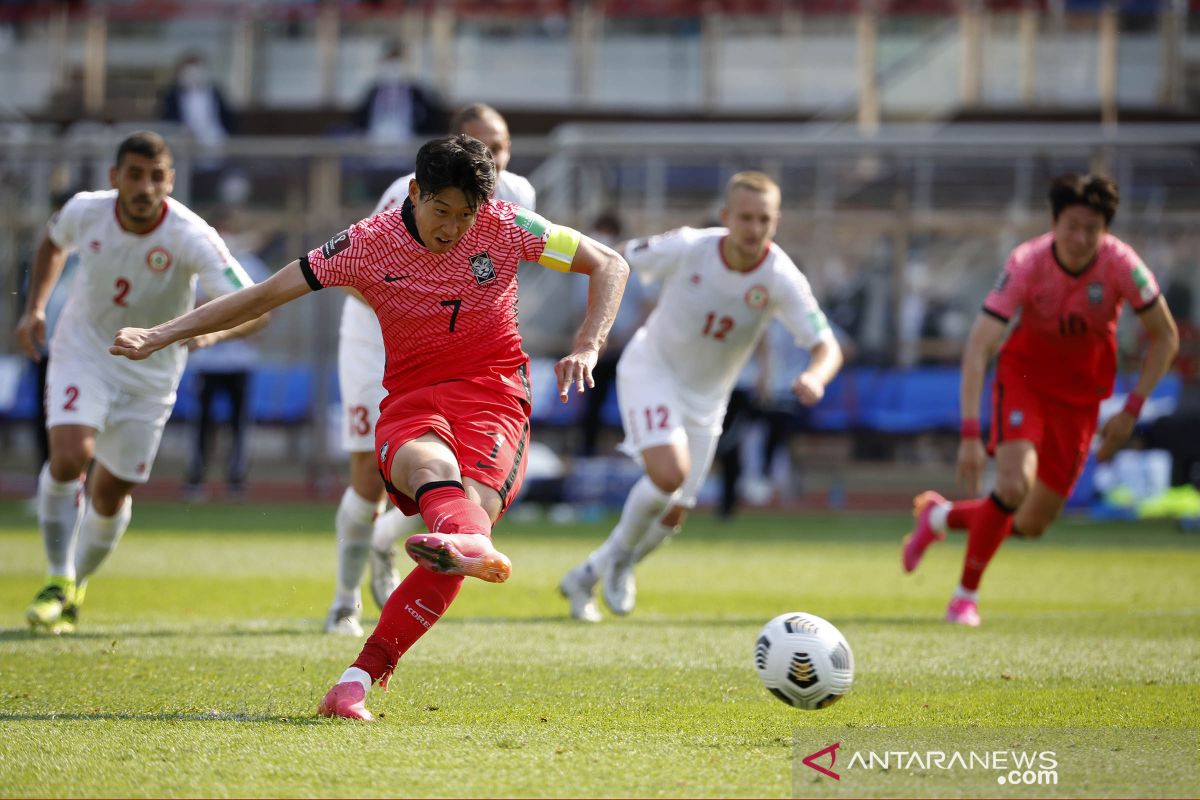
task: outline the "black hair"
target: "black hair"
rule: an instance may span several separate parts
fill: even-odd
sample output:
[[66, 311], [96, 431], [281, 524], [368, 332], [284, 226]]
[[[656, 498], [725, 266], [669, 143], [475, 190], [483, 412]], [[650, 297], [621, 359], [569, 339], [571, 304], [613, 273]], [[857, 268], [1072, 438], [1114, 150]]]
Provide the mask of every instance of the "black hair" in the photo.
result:
[[1084, 205], [1104, 216], [1106, 225], [1110, 225], [1115, 215], [1120, 200], [1118, 187], [1115, 181], [1108, 177], [1100, 175], [1067, 173], [1053, 179], [1048, 195], [1052, 210], [1053, 219], [1057, 220], [1060, 215], [1069, 205]]
[[156, 159], [164, 154], [168, 160], [172, 159], [171, 151], [162, 136], [151, 131], [139, 131], [130, 135], [123, 140], [117, 149], [115, 165], [119, 168], [125, 155], [130, 154], [139, 155], [151, 159]]
[[496, 169], [489, 149], [479, 140], [463, 134], [457, 134], [432, 140], [422, 146], [416, 156], [415, 176], [422, 198], [428, 198], [447, 188], [456, 188], [462, 191], [471, 210], [475, 211], [491, 197], [496, 183]]

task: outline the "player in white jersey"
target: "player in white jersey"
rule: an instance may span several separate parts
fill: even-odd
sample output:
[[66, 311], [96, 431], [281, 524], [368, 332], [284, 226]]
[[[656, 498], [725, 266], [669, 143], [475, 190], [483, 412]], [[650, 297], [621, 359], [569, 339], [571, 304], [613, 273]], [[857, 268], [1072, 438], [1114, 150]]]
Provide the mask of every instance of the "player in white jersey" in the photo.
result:
[[[374, 311], [352, 292], [345, 300], [339, 335], [338, 374], [344, 412], [343, 445], [350, 455], [350, 484], [343, 494], [335, 519], [338, 553], [335, 595], [326, 622], [326, 632], [361, 637], [361, 595], [359, 587], [370, 556], [372, 594], [380, 609], [401, 578], [394, 564], [394, 543], [403, 535], [415, 532], [422, 522], [419, 516], [407, 517], [394, 508], [381, 514], [387, 498], [374, 453], [376, 424], [385, 390], [382, 385], [386, 355], [380, 326]], [[511, 141], [506, 121], [493, 107], [477, 102], [458, 111], [451, 122], [453, 132], [466, 134], [482, 141], [491, 151], [498, 173], [494, 198], [513, 202], [534, 211], [535, 191], [528, 179], [505, 170], [511, 155]], [[412, 173], [395, 180], [382, 195], [373, 215], [400, 206], [408, 196]]]
[[801, 271], [773, 241], [780, 214], [780, 189], [768, 176], [753, 171], [735, 174], [727, 186], [721, 219], [726, 227], [700, 230], [685, 228], [625, 244], [621, 252], [644, 282], [663, 281], [659, 299], [648, 319], [624, 350], [617, 367], [617, 392], [626, 438], [621, 448], [640, 459], [645, 473], [628, 495], [620, 520], [606, 541], [560, 581], [560, 591], [570, 602], [572, 617], [593, 623], [601, 619], [591, 593], [602, 578], [605, 603], [615, 614], [626, 615], [635, 607], [634, 565], [679, 530], [710, 469], [729, 397], [739, 374], [773, 317], [778, 317], [794, 336], [797, 344], [812, 351], [810, 364], [792, 383], [793, 392], [806, 406], [817, 403], [842, 364], [841, 350]]
[[[50, 342], [46, 395], [50, 455], [38, 478], [38, 516], [48, 561], [48, 581], [26, 613], [30, 624], [56, 633], [73, 632], [87, 579], [114, 548], [131, 520], [131, 490], [148, 478], [188, 355], [185, 346], [164, 349], [144, 361], [134, 362], [108, 354], [115, 332], [124, 327], [150, 325], [176, 317], [193, 307], [197, 278], [209, 297], [223, 295], [253, 283], [214, 230], [195, 213], [168, 197], [175, 181], [171, 154], [164, 140], [153, 132], [138, 132], [122, 141], [109, 174], [112, 190], [78, 193], [51, 219], [38, 248], [26, 307], [14, 333], [20, 346], [33, 359], [40, 360], [39, 346], [45, 342], [45, 305], [70, 251], [79, 252], [78, 273]], [[198, 337], [188, 345], [193, 349], [254, 331], [267, 322], [264, 316], [226, 332]], [[87, 506], [85, 510], [83, 476], [93, 459], [95, 463], [87, 483]]]

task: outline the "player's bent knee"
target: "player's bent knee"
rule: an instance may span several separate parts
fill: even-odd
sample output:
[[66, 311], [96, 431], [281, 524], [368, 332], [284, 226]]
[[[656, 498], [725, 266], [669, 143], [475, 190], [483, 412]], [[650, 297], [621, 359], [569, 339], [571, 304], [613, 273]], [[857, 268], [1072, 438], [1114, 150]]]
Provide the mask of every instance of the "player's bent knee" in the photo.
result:
[[1014, 509], [1021, 505], [1030, 490], [1030, 485], [1023, 475], [1007, 476], [1002, 474], [998, 476], [995, 491], [996, 496], [1008, 507]]
[[680, 470], [656, 470], [647, 473], [647, 475], [656, 488], [665, 494], [672, 494], [681, 488], [687, 477], [686, 473]]

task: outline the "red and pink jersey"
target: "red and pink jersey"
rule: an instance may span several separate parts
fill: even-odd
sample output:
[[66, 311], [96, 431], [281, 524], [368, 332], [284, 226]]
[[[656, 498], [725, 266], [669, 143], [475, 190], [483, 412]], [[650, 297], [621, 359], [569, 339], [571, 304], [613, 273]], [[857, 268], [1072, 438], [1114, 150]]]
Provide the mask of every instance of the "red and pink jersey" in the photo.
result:
[[1105, 234], [1095, 259], [1078, 275], [1067, 271], [1055, 257], [1052, 232], [1024, 242], [1012, 251], [1005, 269], [984, 302], [983, 311], [1006, 322], [1020, 309], [1020, 318], [1015, 329], [1000, 350], [998, 369], [1061, 401], [1080, 405], [1097, 403], [1112, 393], [1116, 368], [1116, 328], [1123, 301], [1128, 301], [1136, 313], [1149, 309], [1159, 297], [1159, 289], [1154, 277], [1131, 247], [1111, 234]]
[[491, 200], [479, 209], [474, 224], [452, 250], [442, 254], [431, 253], [418, 239], [409, 204], [362, 220], [301, 259], [301, 266], [311, 287], [348, 286], [358, 290], [378, 316], [387, 354], [383, 385], [391, 397], [440, 382], [486, 377], [498, 379], [515, 395], [528, 399], [526, 380], [528, 356], [523, 352], [517, 317], [517, 267], [520, 260], [535, 262], [542, 258], [552, 226], [534, 213], [508, 202]]

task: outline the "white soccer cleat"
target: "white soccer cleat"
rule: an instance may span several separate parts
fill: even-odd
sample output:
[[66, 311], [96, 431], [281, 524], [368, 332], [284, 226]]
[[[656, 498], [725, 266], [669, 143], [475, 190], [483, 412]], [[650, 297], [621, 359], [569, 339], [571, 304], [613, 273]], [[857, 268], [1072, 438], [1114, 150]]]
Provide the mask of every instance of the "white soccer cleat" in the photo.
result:
[[325, 626], [325, 633], [329, 634], [354, 637], [362, 637], [364, 633], [357, 610], [345, 607], [335, 607], [330, 609]]
[[613, 558], [606, 569], [603, 580], [603, 595], [605, 603], [613, 613], [622, 616], [629, 614], [634, 609], [636, 602], [636, 583], [634, 577], [635, 560], [632, 554], [624, 554]]
[[602, 617], [592, 593], [596, 582], [595, 572], [590, 562], [585, 562], [567, 573], [559, 583], [559, 592], [569, 602], [571, 618], [585, 622], [596, 623], [601, 621]]
[[394, 549], [390, 548], [385, 552], [372, 547], [370, 551], [369, 561], [370, 567], [370, 588], [374, 601], [381, 610], [389, 597], [400, 584], [400, 575], [394, 561]]

